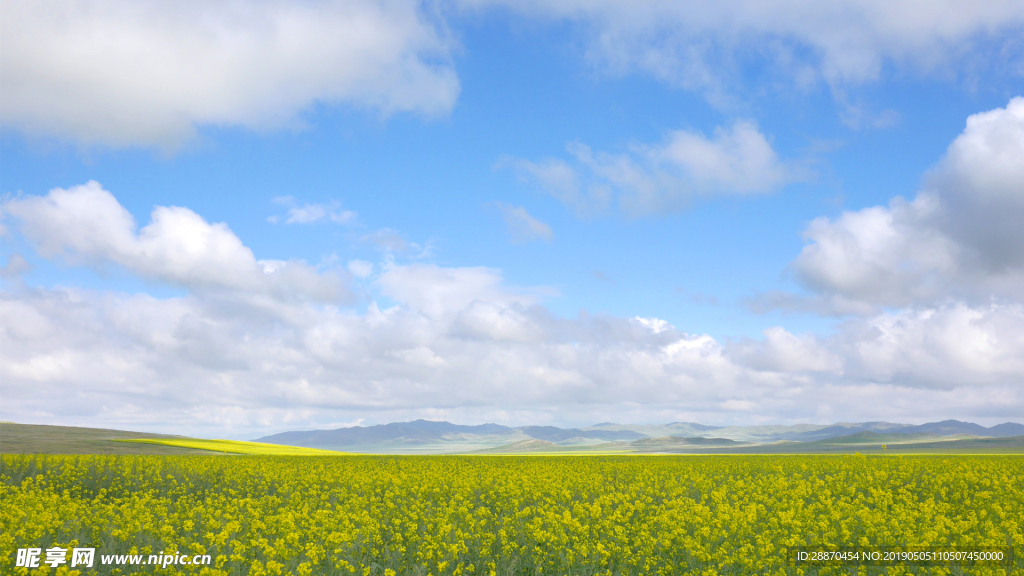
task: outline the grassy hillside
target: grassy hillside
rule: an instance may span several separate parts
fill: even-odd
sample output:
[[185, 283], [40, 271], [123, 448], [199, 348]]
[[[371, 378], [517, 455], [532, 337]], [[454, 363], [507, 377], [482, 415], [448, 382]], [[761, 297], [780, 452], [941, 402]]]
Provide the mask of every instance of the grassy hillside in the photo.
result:
[[116, 430], [58, 426], [18, 424], [8, 422], [0, 422], [0, 453], [15, 454], [62, 454], [75, 455], [98, 454], [181, 455], [214, 455], [237, 454], [272, 455], [338, 455], [340, 452], [241, 441], [196, 439], [187, 437]]
[[744, 445], [727, 440], [712, 438], [705, 439], [668, 437], [647, 439], [627, 443], [623, 442], [586, 446], [565, 447], [547, 442], [533, 440], [518, 442], [497, 448], [476, 452], [480, 454], [533, 454], [558, 452], [585, 453], [664, 454], [853, 454], [857, 453], [870, 454], [1024, 454], [1024, 436], [997, 438], [984, 438], [956, 436], [937, 436], [930, 434], [881, 434], [861, 432], [853, 435], [812, 442], [787, 441], [765, 444]]
[[188, 446], [164, 444], [132, 444], [114, 441], [130, 439], [191, 440], [185, 437], [115, 430], [60, 426], [19, 424], [9, 422], [0, 422], [0, 453], [11, 454], [66, 454], [73, 455], [96, 454], [138, 454], [161, 455], [218, 454], [223, 452], [213, 452], [194, 446]]
[[929, 435], [914, 443], [902, 437], [901, 442], [893, 443], [884, 440], [868, 443], [863, 441], [863, 437], [853, 441], [844, 440], [844, 437], [812, 442], [789, 442], [718, 450], [717, 453], [748, 454], [851, 454], [855, 453], [870, 454], [1024, 454], [1024, 436], [993, 438], [946, 439]]
[[669, 436], [668, 437], [650, 438], [638, 440], [631, 443], [632, 446], [643, 447], [678, 446], [700, 447], [723, 446], [735, 446], [742, 445], [743, 443], [728, 439], [721, 438], [687, 437]]
[[197, 454], [334, 455], [357, 452], [384, 454], [410, 453], [489, 454], [588, 454], [854, 454], [1024, 454], [1024, 436], [994, 438], [959, 435], [940, 436], [928, 433], [879, 433], [867, 431], [818, 441], [784, 441], [764, 444], [740, 443], [728, 439], [672, 436], [626, 441], [605, 442], [589, 445], [567, 445], [539, 439], [526, 439], [495, 447], [458, 439], [426, 445], [413, 445], [400, 441], [362, 447], [356, 446], [332, 450], [263, 443], [204, 439], [116, 430], [21, 424], [0, 422], [0, 454], [126, 454], [177, 455]]

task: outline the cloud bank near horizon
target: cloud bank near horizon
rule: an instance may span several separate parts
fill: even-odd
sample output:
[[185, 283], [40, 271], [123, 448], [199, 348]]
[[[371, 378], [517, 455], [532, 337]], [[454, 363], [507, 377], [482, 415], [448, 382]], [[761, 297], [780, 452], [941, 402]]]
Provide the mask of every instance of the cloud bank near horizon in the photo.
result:
[[[20, 235], [41, 256], [74, 265], [118, 266], [134, 274], [188, 289], [186, 296], [169, 298], [62, 287], [32, 287], [19, 280], [25, 258], [8, 260], [9, 286], [0, 299], [0, 369], [6, 418], [102, 420], [109, 424], [160, 423], [169, 429], [253, 431], [318, 426], [370, 417], [376, 423], [424, 416], [463, 422], [590, 424], [600, 420], [695, 421], [717, 424], [851, 420], [914, 421], [952, 416], [993, 425], [1023, 412], [1024, 295], [1009, 281], [1021, 273], [1019, 230], [1008, 224], [1020, 208], [1024, 166], [1015, 161], [1024, 141], [1023, 98], [1002, 108], [974, 115], [926, 180], [919, 197], [815, 221], [807, 229], [808, 244], [794, 261], [812, 291], [804, 302], [847, 301], [860, 306], [829, 334], [794, 334], [780, 326], [766, 328], [762, 338], [720, 341], [655, 318], [594, 316], [557, 317], [544, 304], [558, 294], [551, 288], [509, 286], [498, 269], [397, 261], [390, 251], [380, 263], [353, 261], [349, 270], [321, 270], [302, 263], [260, 261], [225, 224], [211, 224], [187, 208], [158, 207], [141, 230], [112, 194], [96, 183], [5, 200], [0, 206], [6, 233]], [[1006, 249], [992, 254], [986, 247], [993, 243]], [[905, 219], [899, 210], [918, 210]]]

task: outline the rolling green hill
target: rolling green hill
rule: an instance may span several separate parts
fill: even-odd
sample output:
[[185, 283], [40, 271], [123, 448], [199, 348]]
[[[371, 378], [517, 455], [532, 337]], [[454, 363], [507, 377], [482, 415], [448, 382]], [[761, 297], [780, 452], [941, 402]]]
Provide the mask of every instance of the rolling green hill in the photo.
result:
[[587, 453], [610, 452], [644, 454], [850, 454], [858, 453], [925, 454], [1024, 454], [1024, 436], [997, 438], [986, 438], [961, 435], [941, 436], [926, 433], [904, 434], [880, 434], [869, 432], [862, 432], [851, 435], [810, 442], [784, 441], [762, 444], [741, 443], [719, 438], [689, 438], [667, 437], [644, 439], [628, 443], [624, 442], [609, 443], [590, 446], [565, 447], [553, 443], [534, 440], [524, 441], [473, 453], [528, 454], [558, 452]]
[[129, 444], [115, 440], [141, 439], [158, 440], [192, 440], [186, 437], [105, 429], [59, 426], [21, 424], [8, 422], [0, 422], [0, 453], [15, 454], [135, 454], [169, 455], [194, 454], [220, 454], [223, 453], [195, 448], [162, 444]]
[[[483, 444], [476, 438], [450, 438], [433, 440], [434, 444], [412, 444], [396, 441], [368, 446], [362, 451], [374, 453], [526, 454], [850, 454], [858, 452], [866, 454], [958, 454], [1024, 454], [1024, 436], [982, 437], [962, 433], [943, 435], [924, 431], [912, 433], [861, 431], [852, 434], [811, 441], [782, 440], [770, 442], [740, 441], [718, 437], [664, 436], [627, 440], [601, 441], [592, 437], [589, 444], [574, 444], [575, 436], [559, 442], [517, 435], [499, 446]], [[162, 455], [185, 454], [252, 454], [329, 455], [343, 452], [268, 443], [196, 439], [187, 437], [115, 430], [58, 426], [34, 425], [0, 422], [0, 453], [17, 454], [145, 454]]]

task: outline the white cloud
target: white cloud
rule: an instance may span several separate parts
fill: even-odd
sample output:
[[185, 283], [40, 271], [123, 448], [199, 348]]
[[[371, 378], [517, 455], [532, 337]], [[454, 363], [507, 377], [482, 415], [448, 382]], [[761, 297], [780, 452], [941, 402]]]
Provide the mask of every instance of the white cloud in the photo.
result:
[[973, 386], [996, 385], [1018, 387], [1024, 375], [1024, 307], [1019, 304], [992, 304], [975, 307], [957, 303], [931, 308], [916, 308], [848, 322], [831, 345], [845, 360], [849, 378], [925, 388], [955, 389], [969, 383]]
[[355, 276], [359, 278], [365, 278], [369, 276], [373, 273], [374, 267], [373, 263], [356, 259], [348, 262], [347, 269]]
[[764, 340], [745, 339], [728, 347], [730, 356], [747, 365], [760, 370], [787, 372], [815, 371], [842, 372], [842, 358], [824, 347], [813, 334], [798, 336], [792, 334], [779, 326], [764, 330]]
[[779, 327], [766, 329], [762, 340], [745, 339], [730, 343], [726, 348], [729, 357], [742, 365], [755, 369], [788, 373], [821, 372], [804, 384], [817, 387], [827, 384], [854, 386], [881, 384], [913, 389], [946, 390], [993, 387], [1014, 388], [1024, 376], [1024, 306], [1017, 304], [991, 304], [976, 306], [953, 302], [933, 307], [916, 307], [850, 320], [841, 325], [835, 334], [822, 338], [810, 334], [796, 336]]
[[283, 302], [270, 309], [242, 296], [198, 294], [161, 300], [142, 294], [97, 293], [73, 289], [24, 289], [0, 292], [0, 417], [5, 419], [167, 429], [202, 434], [256, 434], [363, 418], [383, 422], [429, 415], [464, 422], [492, 419], [585, 424], [606, 419], [674, 420], [679, 412], [704, 422], [743, 423], [817, 419], [818, 406], [831, 405], [831, 418], [896, 420], [949, 417], [979, 419], [993, 423], [1024, 410], [1018, 384], [1024, 373], [1021, 357], [1024, 312], [1018, 307], [949, 307], [856, 320], [826, 340], [769, 329], [764, 340], [724, 346], [709, 336], [688, 334], [662, 322], [602, 317], [557, 318], [515, 287], [505, 286], [495, 271], [394, 266], [389, 272], [389, 291], [401, 303], [383, 312], [373, 303], [365, 314], [307, 302]]
[[951, 144], [945, 156], [926, 183], [947, 205], [950, 216], [942, 224], [944, 231], [966, 249], [985, 273], [995, 275], [1019, 271], [1024, 268], [1024, 184], [1024, 97], [1015, 97], [1004, 107], [968, 117], [964, 132]]
[[508, 229], [513, 244], [521, 244], [536, 240], [550, 241], [554, 236], [550, 226], [532, 217], [524, 208], [497, 202], [495, 204], [500, 211]]
[[[289, 207], [283, 223], [288, 224], [306, 224], [320, 221], [325, 219], [338, 224], [348, 224], [357, 218], [358, 214], [353, 211], [341, 209], [341, 204], [335, 200], [328, 203], [307, 203], [299, 206], [293, 197], [289, 196], [273, 198], [274, 203], [282, 204]], [[275, 224], [282, 220], [278, 215], [269, 216], [268, 221]]]
[[406, 252], [411, 246], [397, 231], [390, 228], [382, 228], [372, 233], [364, 235], [361, 240], [375, 245], [388, 252]]
[[[915, 421], [951, 417], [996, 423], [1024, 411], [1019, 384], [1024, 377], [1024, 305], [945, 303], [849, 320], [829, 336], [795, 335], [775, 326], [761, 338], [722, 343], [708, 335], [686, 333], [660, 318], [557, 317], [543, 303], [557, 294], [549, 288], [510, 286], [494, 268], [386, 262], [367, 290], [394, 304], [383, 311], [374, 300], [363, 314], [337, 304], [341, 279], [296, 262], [258, 260], [224, 224], [210, 224], [187, 208], [156, 208], [151, 223], [136, 232], [133, 217], [98, 183], [6, 201], [1, 210], [17, 224], [11, 227], [46, 257], [84, 264], [116, 263], [135, 275], [185, 286], [189, 294], [175, 298], [14, 284], [0, 293], [0, 419], [23, 421], [155, 429], [197, 434], [248, 436], [366, 418], [376, 423], [426, 416], [465, 422], [488, 420], [521, 423], [588, 424], [603, 420], [693, 420], [726, 424], [830, 419]], [[373, 274], [371, 263], [352, 260], [351, 272]]]
[[792, 177], [789, 170], [782, 165], [771, 145], [753, 122], [740, 120], [728, 128], [717, 127], [713, 139], [692, 131], [677, 131], [670, 133], [663, 146], [647, 146], [640, 149], [660, 164], [677, 167], [694, 181], [698, 189], [709, 192], [762, 193], [775, 189]]
[[645, 318], [637, 316], [632, 320], [649, 329], [654, 333], [657, 334], [674, 328], [666, 321], [656, 318]]
[[828, 300], [867, 304], [871, 306], [902, 306], [937, 303], [952, 297], [980, 303], [995, 297], [1020, 302], [1024, 295], [1024, 208], [1024, 97], [1012, 99], [1006, 107], [971, 116], [963, 133], [949, 147], [945, 156], [925, 178], [925, 188], [910, 202], [895, 197], [888, 206], [876, 206], [842, 214], [837, 219], [817, 218], [803, 232], [809, 243], [792, 264], [801, 282]]
[[516, 170], [523, 182], [536, 182], [543, 190], [557, 199], [580, 217], [589, 217], [605, 212], [610, 206], [612, 192], [608, 186], [599, 183], [593, 184], [585, 189], [581, 186], [577, 171], [564, 160], [549, 158], [536, 162], [523, 159], [507, 157], [498, 162], [499, 167], [508, 166]]
[[7, 262], [2, 266], [0, 266], [0, 279], [9, 279], [16, 278], [29, 271], [33, 268], [33, 265], [27, 261], [24, 257], [17, 253], [13, 253], [7, 258]]
[[639, 71], [668, 83], [704, 93], [711, 103], [726, 107], [735, 105], [736, 94], [742, 89], [744, 69], [755, 64], [772, 77], [785, 80], [784, 87], [804, 90], [824, 81], [853, 115], [866, 115], [857, 105], [848, 103], [844, 88], [878, 80], [887, 65], [900, 71], [942, 75], [973, 72], [980, 61], [996, 62], [1010, 58], [1004, 73], [1021, 72], [1020, 54], [1009, 50], [1024, 27], [1024, 6], [1014, 0], [968, 3], [947, 0], [940, 2], [878, 2], [871, 0], [845, 0], [833, 2], [809, 2], [798, 0], [743, 0], [676, 2], [669, 0], [646, 0], [627, 2], [619, 0], [459, 0], [465, 8], [504, 6], [529, 17], [576, 24], [586, 37], [586, 56], [595, 68], [617, 76]]
[[437, 368], [445, 365], [446, 361], [442, 358], [438, 357], [431, 349], [426, 346], [419, 346], [409, 349], [389, 351], [389, 354], [404, 363], [430, 368]]
[[5, 201], [2, 206], [4, 212], [19, 221], [21, 234], [34, 244], [40, 255], [49, 258], [60, 257], [72, 264], [117, 264], [145, 278], [158, 280], [195, 290], [221, 290], [242, 291], [282, 298], [298, 297], [330, 302], [345, 300], [350, 294], [342, 278], [334, 273], [319, 273], [312, 267], [300, 261], [283, 261], [257, 260], [250, 249], [223, 223], [211, 224], [187, 208], [158, 206], [153, 210], [150, 223], [137, 232], [134, 218], [116, 199], [97, 182], [91, 182], [68, 189], [55, 188], [45, 196], [28, 196]]
[[84, 144], [157, 146], [172, 151], [205, 125], [238, 126], [259, 130], [298, 125], [301, 113], [315, 103], [344, 104], [391, 113], [406, 110], [430, 115], [447, 114], [457, 98], [460, 86], [449, 58], [452, 43], [442, 22], [433, 22], [417, 1], [375, 0], [288, 2], [269, 0], [241, 4], [227, 1], [158, 1], [137, 3], [102, 0], [74, 2], [4, 0], [0, 38], [0, 75], [3, 79], [2, 117], [5, 127], [15, 127], [33, 135], [55, 136]]
[[[668, 133], [663, 142], [656, 144], [633, 144], [627, 153], [593, 152], [590, 147], [578, 142], [571, 143], [566, 147], [576, 162], [576, 169], [560, 159], [546, 159], [538, 163], [522, 160], [507, 160], [503, 162], [519, 170], [520, 174], [536, 180], [539, 185], [581, 216], [601, 213], [614, 197], [620, 209], [631, 216], [678, 210], [686, 206], [694, 197], [727, 194], [747, 195], [773, 192], [790, 182], [809, 177], [803, 169], [780, 160], [768, 140], [752, 121], [740, 120], [727, 127], [718, 127], [710, 138], [698, 132], [682, 130]], [[587, 193], [582, 192], [581, 181], [586, 183]]]
[[875, 206], [855, 212], [845, 212], [835, 220], [823, 217], [815, 219], [804, 232], [804, 237], [809, 241], [793, 264], [802, 281], [814, 290], [837, 294], [851, 300], [891, 306], [901, 306], [948, 296], [949, 282], [958, 272], [958, 246], [942, 233], [935, 225], [943, 209], [939, 199], [931, 195], [923, 195], [910, 202], [897, 198], [887, 206]]
[[447, 317], [464, 310], [477, 301], [505, 306], [512, 305], [528, 306], [537, 302], [537, 295], [526, 292], [509, 291], [503, 287], [500, 273], [494, 269], [482, 267], [447, 268], [430, 264], [414, 264], [405, 266], [389, 265], [381, 274], [376, 282], [384, 295], [432, 317]]
[[[459, 95], [459, 82], [450, 58], [455, 45], [440, 11], [415, 0], [317, 0], [297, 3], [269, 0], [240, 4], [226, 0], [130, 3], [113, 0], [53, 1], [4, 0], [0, 32], [0, 71], [4, 94], [0, 108], [5, 126], [38, 136], [53, 136], [84, 144], [155, 146], [173, 151], [204, 126], [239, 126], [257, 130], [301, 126], [303, 112], [319, 104], [339, 104], [388, 113], [408, 111], [431, 115], [448, 114]], [[701, 92], [715, 105], [733, 108], [744, 92], [744, 72], [756, 64], [786, 89], [804, 90], [827, 83], [851, 124], [880, 124], [892, 121], [893, 111], [871, 112], [848, 95], [847, 87], [877, 80], [888, 65], [898, 71], [940, 75], [973, 74], [983, 62], [1003, 62], [993, 73], [1020, 74], [1024, 64], [1012, 45], [1024, 25], [1024, 8], [1014, 0], [973, 3], [883, 3], [867, 0], [816, 3], [797, 0], [694, 2], [604, 0], [600, 1], [460, 0], [452, 5], [468, 9], [503, 5], [529, 17], [575, 23], [586, 37], [586, 58], [595, 68], [616, 76], [640, 71], [668, 83]]]

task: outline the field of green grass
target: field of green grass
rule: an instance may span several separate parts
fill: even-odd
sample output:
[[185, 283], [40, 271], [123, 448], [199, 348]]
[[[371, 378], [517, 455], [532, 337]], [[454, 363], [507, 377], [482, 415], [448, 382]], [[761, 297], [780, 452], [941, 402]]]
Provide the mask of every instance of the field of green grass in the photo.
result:
[[0, 422], [0, 453], [11, 454], [68, 454], [72, 455], [101, 454], [115, 455], [120, 454], [181, 455], [218, 454], [220, 453], [196, 448], [170, 444], [143, 444], [118, 442], [117, 440], [136, 439], [169, 440], [189, 440], [185, 437], [116, 430], [60, 426], [31, 425], [8, 422]]

